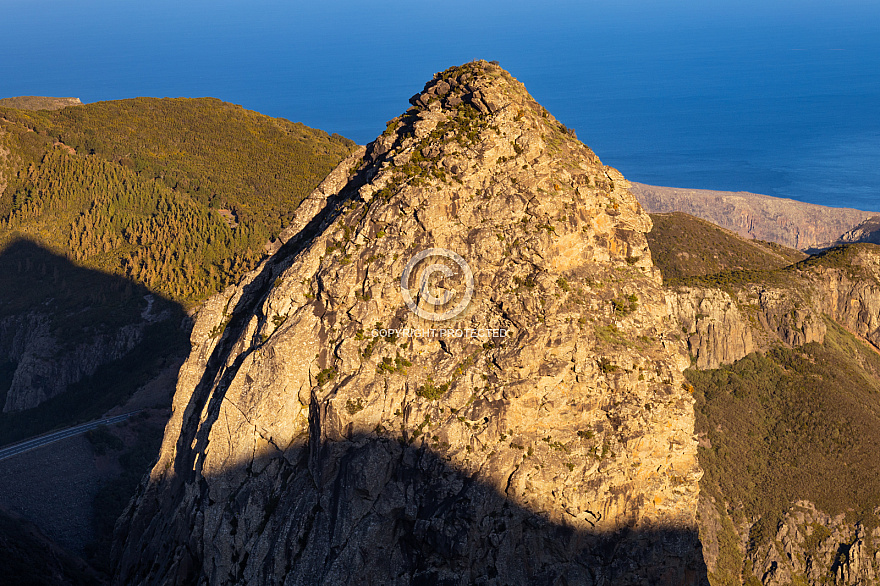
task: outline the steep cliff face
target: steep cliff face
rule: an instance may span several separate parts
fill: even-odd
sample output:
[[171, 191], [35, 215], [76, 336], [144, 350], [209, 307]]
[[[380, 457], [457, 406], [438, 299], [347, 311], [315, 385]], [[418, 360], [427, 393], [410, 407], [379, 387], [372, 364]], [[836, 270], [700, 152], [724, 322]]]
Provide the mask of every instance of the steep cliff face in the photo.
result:
[[[172, 332], [185, 316], [178, 306], [140, 286], [125, 279], [81, 267], [56, 252], [30, 240], [17, 239], [0, 243], [0, 351], [0, 364], [5, 364], [0, 381], [0, 418], [4, 423], [13, 421], [13, 414], [32, 409], [71, 390], [73, 386], [96, 374], [101, 367], [120, 359], [146, 344], [179, 348], [181, 340], [186, 344], [186, 331]], [[47, 428], [20, 429], [15, 438], [5, 433], [10, 429], [3, 425], [0, 442], [42, 432]], [[63, 421], [49, 422], [45, 414], [33, 417], [51, 427]], [[90, 394], [85, 391], [80, 398], [84, 401]]]
[[[117, 581], [121, 584], [175, 583], [248, 584], [533, 584], [691, 584], [706, 580], [695, 529], [698, 478], [692, 398], [680, 372], [688, 359], [664, 334], [672, 323], [644, 235], [651, 225], [622, 177], [574, 139], [499, 66], [479, 61], [438, 74], [367, 150], [345, 161], [301, 207], [278, 252], [239, 285], [208, 301], [191, 335], [194, 350], [182, 370], [159, 461], [119, 525]], [[431, 248], [433, 253], [401, 284], [413, 257]], [[439, 310], [461, 309], [443, 321], [434, 321]], [[403, 296], [412, 287], [411, 310]]]
[[792, 583], [794, 576], [806, 576], [810, 584], [822, 584], [831, 581], [835, 584], [846, 585], [876, 584], [880, 565], [880, 529], [876, 527], [869, 531], [859, 522], [848, 522], [844, 513], [833, 517], [817, 510], [814, 504], [808, 501], [799, 501], [787, 511], [772, 541], [753, 553], [754, 565], [766, 586], [781, 586]]
[[845, 514], [832, 516], [817, 509], [814, 503], [805, 500], [797, 501], [784, 512], [768, 540], [750, 547], [749, 524], [734, 525], [728, 518], [722, 518], [713, 504], [703, 499], [699, 511], [706, 564], [718, 583], [740, 583], [739, 576], [715, 572], [726, 562], [725, 557], [733, 556], [747, 561], [750, 574], [759, 579], [763, 586], [782, 586], [794, 584], [857, 586], [876, 584], [880, 570], [880, 527], [866, 528], [861, 522], [849, 520]]
[[632, 192], [649, 213], [684, 212], [709, 221], [737, 233], [742, 237], [773, 242], [801, 250], [831, 247], [843, 234], [877, 213], [844, 208], [835, 208], [806, 203], [793, 200], [743, 192], [730, 192], [655, 186], [633, 183]]
[[666, 294], [669, 311], [678, 321], [696, 367], [701, 369], [716, 368], [723, 364], [730, 364], [757, 350], [764, 350], [780, 342], [788, 346], [798, 346], [812, 342], [823, 342], [825, 337], [825, 316], [835, 320], [852, 333], [880, 349], [880, 249], [872, 245], [861, 245], [846, 249], [838, 249], [785, 269], [752, 276], [757, 282], [722, 287], [692, 286], [675, 287]]
[[9, 413], [33, 408], [45, 401], [62, 393], [71, 385], [93, 374], [99, 366], [118, 359], [126, 354], [142, 340], [144, 327], [150, 322], [143, 322], [124, 326], [113, 331], [91, 336], [71, 346], [65, 343], [52, 328], [53, 316], [41, 314], [14, 315], [0, 320], [0, 356], [16, 365], [6, 395], [2, 411]]

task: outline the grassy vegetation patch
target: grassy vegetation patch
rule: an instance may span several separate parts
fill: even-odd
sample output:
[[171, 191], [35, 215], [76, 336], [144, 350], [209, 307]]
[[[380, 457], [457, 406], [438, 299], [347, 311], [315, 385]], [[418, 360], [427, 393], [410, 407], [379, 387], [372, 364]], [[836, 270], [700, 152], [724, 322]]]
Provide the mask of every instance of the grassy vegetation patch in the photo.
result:
[[857, 243], [837, 246], [821, 252], [798, 263], [794, 268], [800, 269], [821, 268], [832, 268], [845, 270], [850, 278], [857, 279], [864, 276], [864, 272], [859, 266], [858, 256], [866, 252], [877, 254], [880, 249], [877, 245], [866, 243]]
[[64, 143], [83, 155], [92, 155], [131, 168], [144, 178], [158, 178], [166, 185], [191, 196], [204, 205], [231, 209], [245, 223], [266, 223], [271, 230], [281, 227], [298, 204], [354, 146], [353, 141], [280, 118], [272, 118], [213, 98], [177, 99], [136, 98], [127, 100], [99, 102], [57, 111], [28, 112], [2, 108], [0, 114], [8, 120], [34, 130], [38, 134]]
[[448, 391], [450, 386], [449, 383], [437, 384], [433, 381], [432, 377], [428, 375], [426, 382], [417, 389], [416, 394], [419, 396], [429, 400], [435, 400], [439, 399]]
[[638, 298], [634, 293], [629, 295], [612, 299], [612, 306], [615, 312], [616, 313], [622, 316], [626, 316], [631, 314], [637, 310], [638, 306]]
[[732, 365], [709, 371], [688, 370], [685, 374], [696, 390], [696, 432], [707, 434], [712, 448], [700, 448], [699, 458], [705, 474], [700, 486], [720, 502], [726, 501], [749, 518], [761, 518], [750, 537], [754, 544], [766, 542], [773, 535], [782, 512], [799, 498], [813, 501], [819, 509], [831, 514], [845, 513], [873, 527], [878, 523], [871, 512], [880, 500], [880, 462], [875, 454], [880, 438], [880, 356], [834, 323], [829, 321], [826, 344], [811, 343], [797, 349], [775, 348], [764, 355], [753, 353]]
[[718, 554], [715, 571], [711, 578], [711, 586], [738, 586], [742, 584], [741, 576], [744, 560], [743, 553], [740, 548], [740, 542], [732, 522], [725, 511], [719, 511], [721, 528], [718, 534]]
[[616, 345], [627, 346], [629, 342], [622, 331], [615, 324], [607, 324], [609, 325], [596, 326], [594, 329], [597, 339], [606, 344], [614, 346]]
[[762, 273], [769, 270], [781, 268], [798, 262], [807, 257], [805, 253], [776, 244], [755, 240], [747, 240], [710, 222], [682, 213], [651, 214], [654, 226], [647, 238], [655, 265], [660, 269], [667, 283], [695, 282], [695, 278], [717, 275], [715, 284], [737, 284], [741, 273], [746, 280], [755, 276], [755, 272]]

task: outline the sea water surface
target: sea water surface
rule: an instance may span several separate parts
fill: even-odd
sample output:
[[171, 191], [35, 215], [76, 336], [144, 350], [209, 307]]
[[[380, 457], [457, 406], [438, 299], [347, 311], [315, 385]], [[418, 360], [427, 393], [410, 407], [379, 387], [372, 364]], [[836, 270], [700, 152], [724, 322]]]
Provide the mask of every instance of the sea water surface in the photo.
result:
[[373, 139], [435, 72], [477, 58], [496, 60], [527, 86], [531, 94], [602, 158], [632, 180], [660, 185], [763, 193], [822, 204], [880, 211], [880, 2], [843, 0], [834, 3], [808, 0], [554, 2], [470, 1], [364, 3], [347, 1], [311, 3], [276, 0], [157, 1], [141, 4], [104, 0], [0, 0], [0, 96], [28, 95], [76, 96], [87, 102], [143, 96], [214, 96], [267, 114], [297, 121], [365, 143]]

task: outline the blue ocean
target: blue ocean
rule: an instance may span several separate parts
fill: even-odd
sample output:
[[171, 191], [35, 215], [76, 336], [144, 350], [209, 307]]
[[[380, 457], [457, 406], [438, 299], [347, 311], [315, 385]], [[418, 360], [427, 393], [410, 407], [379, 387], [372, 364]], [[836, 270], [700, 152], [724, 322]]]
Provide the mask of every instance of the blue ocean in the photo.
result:
[[27, 95], [76, 96], [86, 102], [142, 96], [214, 96], [267, 114], [301, 122], [366, 143], [372, 140], [436, 71], [477, 58], [499, 61], [606, 163], [618, 168], [631, 180], [660, 185], [763, 193], [826, 205], [880, 211], [880, 2], [831, 2], [809, 0], [554, 2], [489, 1], [399, 2], [204, 1], [135, 3], [101, 0], [0, 0], [0, 96]]

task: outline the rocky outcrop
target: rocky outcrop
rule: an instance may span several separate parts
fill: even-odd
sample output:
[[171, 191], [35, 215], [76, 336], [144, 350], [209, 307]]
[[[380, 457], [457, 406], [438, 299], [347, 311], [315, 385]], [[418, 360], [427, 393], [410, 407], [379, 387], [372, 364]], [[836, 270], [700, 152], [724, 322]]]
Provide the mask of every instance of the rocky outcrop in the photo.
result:
[[803, 272], [815, 290], [814, 306], [837, 321], [852, 333], [880, 348], [880, 247], [869, 244], [861, 244], [841, 252], [841, 267], [818, 266]]
[[793, 200], [743, 192], [729, 192], [654, 186], [633, 183], [632, 192], [649, 213], [684, 212], [704, 219], [735, 232], [743, 237], [773, 242], [801, 250], [823, 249], [831, 246], [844, 234], [877, 213], [851, 209], [827, 207]]
[[687, 288], [677, 292], [673, 291], [667, 293], [666, 298], [670, 313], [676, 317], [681, 325], [681, 332], [685, 335], [688, 348], [697, 368], [717, 368], [718, 365], [731, 363], [754, 351], [756, 347], [749, 322], [740, 310], [737, 302], [726, 292], [717, 289], [701, 288]]
[[826, 327], [823, 318], [825, 307], [820, 303], [812, 307], [803, 307], [806, 297], [801, 290], [793, 294], [790, 290], [756, 285], [734, 293], [712, 288], [694, 287], [682, 288], [667, 293], [667, 303], [672, 314], [677, 316], [695, 367], [701, 369], [717, 368], [723, 364], [731, 364], [754, 351], [765, 350], [774, 344], [782, 343], [788, 346], [799, 346], [807, 343], [823, 341]]
[[[117, 584], [166, 584], [702, 584], [706, 578], [694, 525], [699, 482], [692, 397], [680, 371], [689, 361], [666, 333], [672, 322], [644, 235], [651, 225], [620, 173], [607, 167], [529, 96], [523, 86], [494, 64], [476, 62], [438, 74], [360, 158], [344, 162], [302, 206], [277, 253], [239, 284], [206, 302], [192, 333], [193, 351], [181, 372], [160, 458], [118, 526]], [[440, 248], [455, 252], [469, 269], [437, 253], [415, 268], [409, 309], [400, 277], [415, 254]], [[435, 322], [437, 306], [460, 308], [462, 312]]]
[[[734, 362], [754, 351], [764, 350], [777, 343], [793, 347], [812, 342], [824, 342], [826, 329], [825, 318], [833, 319], [854, 334], [880, 348], [880, 248], [872, 245], [860, 246], [828, 255], [829, 262], [821, 261], [804, 263], [765, 275], [766, 281], [730, 287], [677, 287], [667, 292], [666, 299], [670, 313], [676, 317], [695, 366], [701, 369], [709, 369]], [[842, 257], [834, 262], [832, 256]]]
[[30, 314], [11, 316], [0, 320], [0, 356], [16, 365], [10, 386], [6, 395], [3, 412], [21, 411], [35, 407], [46, 400], [62, 393], [71, 385], [91, 375], [102, 365], [124, 356], [141, 341], [146, 322], [126, 325], [105, 333], [87, 337], [72, 345], [66, 343], [52, 327], [53, 319], [49, 314]]
[[714, 504], [706, 501], [700, 503], [701, 523], [708, 529], [701, 531], [707, 567], [711, 577], [716, 575], [720, 542], [727, 550], [726, 555], [733, 555], [744, 560], [747, 573], [765, 586], [782, 586], [790, 584], [860, 586], [876, 584], [880, 575], [880, 528], [868, 528], [860, 522], [848, 520], [844, 513], [833, 517], [817, 509], [813, 503], [803, 500], [795, 503], [782, 515], [770, 539], [757, 546], [749, 546], [749, 534], [754, 525], [747, 522], [737, 527], [727, 519], [722, 520]]
[[876, 215], [866, 220], [851, 230], [842, 235], [837, 242], [837, 244], [859, 243], [867, 243], [880, 244], [880, 215]]

